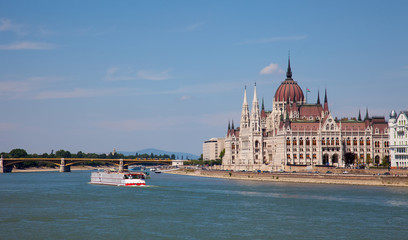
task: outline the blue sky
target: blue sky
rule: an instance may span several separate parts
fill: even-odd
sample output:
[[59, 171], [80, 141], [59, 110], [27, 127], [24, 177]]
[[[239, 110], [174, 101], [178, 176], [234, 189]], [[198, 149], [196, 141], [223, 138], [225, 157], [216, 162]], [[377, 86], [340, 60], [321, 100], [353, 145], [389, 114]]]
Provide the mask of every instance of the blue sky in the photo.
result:
[[370, 115], [389, 115], [389, 111], [407, 109], [408, 61], [407, 1], [211, 1], [0, 1], [0, 151], [8, 152], [15, 148], [23, 148], [32, 153], [42, 153], [64, 149], [73, 152], [108, 152], [112, 150], [132, 151], [152, 147], [170, 151], [180, 151], [201, 154], [203, 141], [213, 137], [224, 137], [229, 120], [234, 120], [237, 126], [239, 122], [244, 86], [248, 86], [248, 100], [252, 101], [254, 83], [257, 83], [259, 101], [264, 97], [266, 110], [271, 109], [273, 97], [278, 86], [285, 78], [288, 54], [290, 49], [293, 77], [303, 89], [309, 88], [308, 102], [316, 102], [318, 89], [322, 95], [327, 87], [329, 105], [333, 115], [339, 117], [356, 117], [360, 108], [363, 114], [368, 107]]

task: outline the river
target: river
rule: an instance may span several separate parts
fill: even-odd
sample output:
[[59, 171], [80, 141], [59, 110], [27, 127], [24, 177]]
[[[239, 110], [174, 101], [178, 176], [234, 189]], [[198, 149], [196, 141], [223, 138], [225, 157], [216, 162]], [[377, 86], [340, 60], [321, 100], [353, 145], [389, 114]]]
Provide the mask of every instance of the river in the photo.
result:
[[69, 173], [49, 172], [15, 173], [0, 174], [0, 239], [185, 239], [408, 239], [408, 188], [341, 185], [303, 184], [244, 181], [164, 174], [153, 174], [151, 179], [147, 180], [148, 187], [133, 188], [92, 185], [88, 184], [90, 177], [90, 171], [74, 171]]

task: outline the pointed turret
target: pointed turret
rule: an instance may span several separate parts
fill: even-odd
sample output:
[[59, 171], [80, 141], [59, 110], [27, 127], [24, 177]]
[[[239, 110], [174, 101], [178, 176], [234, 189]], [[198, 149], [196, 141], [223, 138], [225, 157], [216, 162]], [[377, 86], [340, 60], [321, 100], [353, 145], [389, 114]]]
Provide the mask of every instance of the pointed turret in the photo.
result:
[[244, 96], [244, 98], [242, 108], [241, 118], [240, 127], [242, 129], [248, 128], [249, 126], [249, 114], [247, 98], [246, 87], [245, 85]]
[[231, 129], [230, 122], [229, 120], [228, 122], [228, 130], [230, 130]]
[[367, 121], [365, 120], [369, 120], [368, 108], [366, 108], [366, 115], [364, 120]]
[[320, 104], [320, 98], [319, 89], [318, 91], [317, 104]]
[[289, 55], [288, 61], [288, 65], [287, 74], [286, 72], [287, 79], [292, 79], [292, 73], [290, 63], [290, 57]]
[[361, 112], [359, 108], [359, 110], [358, 121], [362, 121], [361, 116]]
[[232, 122], [232, 126], [230, 127], [234, 130], [235, 130], [234, 123], [233, 119]]
[[262, 105], [261, 110], [265, 111], [264, 110], [264, 98], [262, 96]]
[[252, 103], [251, 116], [250, 122], [251, 122], [253, 132], [254, 131], [260, 131], [260, 122], [259, 107], [259, 103], [257, 97], [256, 84], [255, 82], [254, 90], [254, 94]]
[[325, 93], [324, 104], [324, 109], [323, 110], [325, 114], [329, 112], [328, 104], [327, 95], [327, 89], [325, 89]]

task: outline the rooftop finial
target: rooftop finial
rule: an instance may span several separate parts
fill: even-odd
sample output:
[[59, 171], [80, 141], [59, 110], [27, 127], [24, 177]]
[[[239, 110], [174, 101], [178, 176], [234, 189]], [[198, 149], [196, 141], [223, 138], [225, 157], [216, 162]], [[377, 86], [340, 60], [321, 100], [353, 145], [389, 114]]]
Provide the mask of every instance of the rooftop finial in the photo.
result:
[[290, 64], [290, 53], [289, 51], [288, 61], [288, 65], [287, 74], [286, 72], [287, 79], [292, 79], [292, 74]]

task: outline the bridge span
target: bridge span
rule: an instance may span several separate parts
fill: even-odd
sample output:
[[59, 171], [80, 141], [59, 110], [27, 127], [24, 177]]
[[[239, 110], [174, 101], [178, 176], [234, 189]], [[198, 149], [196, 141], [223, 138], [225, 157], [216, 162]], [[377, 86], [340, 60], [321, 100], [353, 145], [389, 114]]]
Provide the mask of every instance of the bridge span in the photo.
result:
[[119, 171], [123, 171], [125, 167], [134, 164], [152, 164], [165, 165], [172, 164], [173, 160], [169, 159], [144, 159], [140, 158], [130, 159], [105, 159], [83, 158], [4, 158], [1, 155], [0, 162], [0, 173], [11, 172], [13, 168], [16, 163], [33, 161], [48, 162], [53, 163], [59, 167], [61, 172], [70, 172], [70, 166], [80, 163], [87, 162], [108, 162], [119, 167]]

